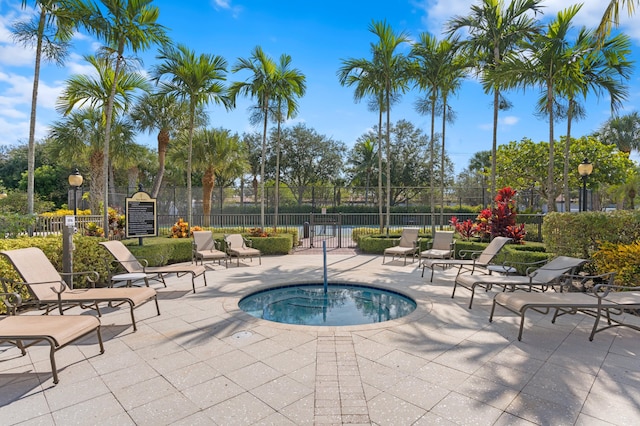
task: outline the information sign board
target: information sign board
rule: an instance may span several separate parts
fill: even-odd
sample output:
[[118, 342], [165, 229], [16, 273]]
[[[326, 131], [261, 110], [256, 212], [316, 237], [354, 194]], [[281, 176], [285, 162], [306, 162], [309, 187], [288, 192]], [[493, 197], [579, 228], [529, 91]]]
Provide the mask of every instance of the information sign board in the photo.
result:
[[126, 198], [126, 208], [125, 212], [126, 222], [126, 237], [128, 238], [157, 236], [157, 218], [156, 199], [151, 198], [149, 194], [143, 191], [135, 192], [131, 197]]

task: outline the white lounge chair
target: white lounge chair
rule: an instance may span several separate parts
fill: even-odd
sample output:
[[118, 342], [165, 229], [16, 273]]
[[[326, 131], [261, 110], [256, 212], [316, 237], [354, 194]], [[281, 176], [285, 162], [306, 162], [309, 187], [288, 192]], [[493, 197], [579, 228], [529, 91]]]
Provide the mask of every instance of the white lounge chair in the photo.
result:
[[230, 234], [225, 236], [226, 251], [230, 257], [237, 257], [237, 265], [239, 266], [240, 257], [249, 257], [252, 262], [253, 257], [257, 256], [259, 260], [259, 264], [261, 264], [261, 252], [257, 249], [253, 248], [250, 240], [246, 239], [240, 234]]
[[459, 274], [463, 268], [469, 270], [472, 275], [478, 267], [485, 268], [491, 264], [502, 249], [511, 239], [507, 237], [495, 237], [483, 251], [460, 251], [461, 259], [449, 259], [445, 260], [439, 259], [425, 259], [422, 264], [422, 275], [423, 277], [425, 268], [431, 269], [431, 274], [430, 281], [433, 281], [434, 269], [438, 267], [446, 268], [448, 266], [459, 266]]
[[[637, 287], [627, 287], [613, 285], [614, 272], [595, 277], [583, 276], [576, 277], [583, 282], [595, 278], [609, 282], [608, 283], [595, 285], [591, 292], [516, 292], [500, 293], [495, 296], [489, 320], [492, 323], [496, 306], [500, 306], [520, 316], [518, 340], [522, 339], [526, 312], [530, 310], [544, 314], [549, 313], [552, 308], [555, 312], [552, 321], [553, 324], [560, 315], [583, 313], [595, 317], [589, 340], [592, 341], [596, 333], [615, 327], [626, 327], [640, 331], [639, 325], [611, 319], [611, 314], [621, 315], [630, 310], [640, 309], [640, 292]], [[606, 325], [599, 328], [601, 319], [608, 321]], [[577, 278], [571, 276], [566, 279]]]
[[505, 290], [513, 290], [520, 289], [544, 291], [554, 284], [558, 284], [561, 277], [565, 274], [570, 273], [580, 266], [588, 262], [588, 260], [563, 256], [559, 256], [540, 267], [534, 270], [528, 272], [526, 276], [502, 275], [473, 275], [470, 273], [461, 273], [456, 277], [451, 298], [454, 298], [456, 290], [458, 286], [465, 288], [471, 291], [469, 307], [471, 310], [476, 287], [480, 287], [489, 290], [493, 286], [500, 286]]
[[397, 241], [395, 246], [385, 249], [383, 253], [383, 265], [386, 260], [386, 255], [391, 255], [393, 261], [396, 256], [404, 256], [404, 265], [406, 265], [406, 261], [407, 255], [411, 255], [412, 262], [419, 249], [419, 240], [418, 236], [419, 228], [403, 228], [401, 236]]
[[199, 260], [202, 265], [205, 260], [218, 260], [219, 265], [223, 259], [225, 263], [225, 267], [228, 267], [228, 254], [218, 249], [217, 242], [213, 239], [213, 235], [211, 231], [194, 231], [193, 234], [193, 260], [197, 266]]
[[[147, 287], [131, 288], [89, 288], [75, 289], [69, 288], [42, 250], [36, 247], [8, 250], [0, 252], [11, 262], [34, 298], [38, 305], [45, 306], [47, 313], [57, 306], [61, 315], [69, 306], [79, 306], [83, 308], [94, 308], [100, 317], [99, 303], [127, 303], [130, 309], [131, 321], [135, 332], [137, 328], [133, 310], [150, 301], [154, 300], [158, 315], [160, 315], [156, 291], [152, 288]], [[89, 280], [90, 283], [95, 284], [95, 280]]]
[[[6, 315], [0, 317], [0, 343], [8, 343], [17, 347], [24, 357], [27, 348], [41, 342], [49, 344], [49, 355], [53, 380], [56, 385], [59, 381], [55, 358], [55, 352], [83, 337], [95, 331], [100, 349], [100, 354], [105, 353], [101, 333], [99, 319], [93, 316], [79, 315], [56, 316], [26, 315]], [[21, 303], [21, 297], [16, 293], [0, 293], [9, 312], [15, 311], [15, 307]], [[7, 298], [11, 299], [10, 303]]]
[[137, 259], [123, 243], [116, 240], [99, 243], [112, 255], [116, 262], [120, 264], [128, 273], [144, 273], [150, 278], [160, 280], [166, 288], [165, 276], [171, 274], [175, 274], [179, 276], [191, 274], [193, 293], [196, 293], [195, 284], [195, 278], [202, 274], [205, 286], [207, 285], [206, 276], [206, 268], [201, 265], [194, 265], [174, 264], [162, 266], [151, 267], [147, 266], [147, 261], [144, 259]]

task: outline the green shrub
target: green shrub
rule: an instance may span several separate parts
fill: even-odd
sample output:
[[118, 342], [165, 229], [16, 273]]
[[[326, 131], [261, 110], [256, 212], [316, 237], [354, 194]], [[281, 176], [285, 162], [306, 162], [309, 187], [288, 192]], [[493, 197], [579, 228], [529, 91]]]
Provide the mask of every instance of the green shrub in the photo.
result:
[[[73, 272], [96, 271], [100, 276], [98, 284], [104, 284], [108, 275], [107, 270], [106, 251], [97, 244], [103, 239], [88, 237], [76, 234], [73, 239], [75, 248], [73, 256]], [[0, 239], [0, 250], [12, 250], [21, 248], [36, 247], [40, 248], [58, 271], [63, 271], [62, 256], [62, 237], [57, 235], [42, 237], [23, 237], [15, 239]], [[4, 257], [0, 255], [0, 276], [18, 282], [22, 280], [9, 261]], [[25, 301], [29, 301], [31, 297], [26, 286], [16, 286], [7, 290], [19, 292]], [[77, 276], [74, 280], [74, 288], [85, 288], [88, 284], [85, 278]], [[0, 306], [0, 310], [5, 308]]]
[[162, 266], [174, 263], [187, 262], [192, 260], [192, 240], [185, 238], [175, 238], [153, 237], [151, 238], [143, 238], [143, 245], [138, 245], [138, 239], [130, 239], [123, 242], [129, 249], [134, 256], [139, 259], [146, 259], [150, 266]]
[[616, 285], [633, 286], [640, 286], [640, 242], [637, 241], [630, 244], [617, 244], [606, 242], [602, 244], [599, 250], [592, 254], [592, 258], [597, 274], [601, 274], [609, 272], [616, 272], [615, 281]]
[[554, 213], [547, 214], [542, 225], [543, 240], [548, 251], [560, 255], [572, 256], [587, 259], [605, 242], [628, 244], [640, 239], [640, 211], [620, 211], [611, 212]]
[[246, 237], [247, 239], [252, 241], [252, 247], [261, 251], [262, 255], [288, 254], [293, 247], [293, 234], [277, 234], [276, 236], [264, 237]]

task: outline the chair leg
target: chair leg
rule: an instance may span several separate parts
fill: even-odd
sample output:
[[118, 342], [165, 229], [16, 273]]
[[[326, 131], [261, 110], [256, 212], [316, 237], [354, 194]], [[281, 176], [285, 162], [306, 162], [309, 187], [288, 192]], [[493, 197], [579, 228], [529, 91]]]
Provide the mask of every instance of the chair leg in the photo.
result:
[[57, 368], [55, 360], [55, 343], [52, 338], [46, 337], [43, 339], [45, 340], [49, 343], [50, 347], [50, 360], [53, 379], [53, 383], [56, 384], [60, 381], [59, 380], [57, 372]]

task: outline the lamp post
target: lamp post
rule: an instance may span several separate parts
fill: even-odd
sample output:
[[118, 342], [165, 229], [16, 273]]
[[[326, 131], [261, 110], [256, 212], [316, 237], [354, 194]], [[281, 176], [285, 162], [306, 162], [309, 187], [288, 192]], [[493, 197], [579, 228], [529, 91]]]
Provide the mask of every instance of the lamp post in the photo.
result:
[[68, 181], [70, 186], [74, 187], [74, 216], [78, 215], [77, 214], [77, 192], [78, 188], [82, 185], [83, 181], [83, 177], [80, 173], [76, 167], [68, 177]]
[[579, 211], [587, 211], [587, 200], [586, 183], [589, 176], [593, 170], [593, 164], [589, 162], [588, 158], [584, 158], [584, 159], [578, 166], [578, 172], [581, 177], [583, 182], [582, 195], [582, 205]]

